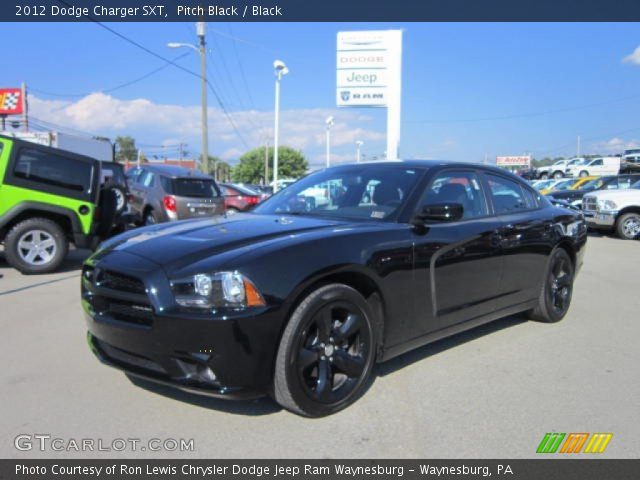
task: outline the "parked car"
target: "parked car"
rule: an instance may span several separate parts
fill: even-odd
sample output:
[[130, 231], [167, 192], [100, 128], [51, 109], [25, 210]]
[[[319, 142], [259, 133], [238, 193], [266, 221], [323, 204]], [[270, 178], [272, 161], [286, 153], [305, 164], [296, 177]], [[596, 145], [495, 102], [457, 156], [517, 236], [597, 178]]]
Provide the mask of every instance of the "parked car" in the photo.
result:
[[565, 171], [565, 175], [569, 177], [603, 176], [604, 175], [616, 175], [620, 173], [621, 160], [620, 157], [599, 157], [592, 160], [585, 164], [569, 165]]
[[264, 199], [263, 195], [256, 192], [246, 187], [237, 184], [221, 183], [220, 187], [224, 196], [224, 200], [226, 208], [228, 214], [238, 213], [236, 212], [246, 211], [252, 208]]
[[[519, 311], [544, 322], [560, 322], [570, 307], [574, 279], [582, 262], [588, 233], [581, 211], [554, 207], [519, 177], [494, 167], [431, 161], [407, 161], [344, 165], [315, 172], [277, 193], [249, 213], [215, 221], [194, 220], [175, 225], [158, 225], [128, 232], [107, 242], [84, 264], [81, 295], [89, 332], [88, 341], [94, 354], [103, 362], [137, 376], [200, 393], [229, 398], [249, 398], [269, 393], [285, 408], [306, 416], [324, 416], [344, 409], [365, 392], [374, 365], [425, 344]], [[326, 184], [340, 184], [344, 190], [338, 203], [314, 207], [305, 201], [304, 191]], [[364, 203], [363, 196], [373, 184], [373, 199]]]
[[583, 205], [584, 214], [588, 226], [596, 230], [613, 231], [622, 239], [636, 239], [640, 237], [640, 174], [637, 180], [630, 188], [622, 190], [602, 190], [585, 195]]
[[570, 168], [588, 163], [588, 159], [582, 157], [560, 160], [549, 166], [539, 167], [535, 169], [537, 178], [544, 179], [551, 178], [560, 179], [566, 176], [565, 172], [567, 168]]
[[630, 149], [625, 151], [622, 157], [620, 171], [622, 173], [640, 173], [640, 149]]
[[567, 181], [572, 181], [569, 179], [559, 178], [561, 179], [557, 179], [549, 180], [549, 183], [543, 184], [537, 188], [536, 188], [540, 193], [544, 195], [549, 193], [552, 191], [556, 190], [558, 186], [562, 184], [566, 184]]
[[549, 196], [556, 198], [554, 199], [564, 200], [575, 206], [582, 207], [582, 199], [587, 193], [599, 190], [611, 190], [628, 188], [638, 179], [640, 179], [640, 175], [613, 175], [609, 176], [598, 177], [582, 185], [581, 189], [555, 192], [550, 193]]
[[74, 153], [5, 136], [0, 136], [0, 242], [4, 243], [4, 251], [7, 262], [13, 267], [25, 274], [45, 273], [54, 271], [62, 264], [71, 243], [78, 248], [93, 248], [110, 234], [116, 213], [116, 195], [108, 183], [101, 189], [101, 161]]
[[198, 171], [182, 167], [165, 165], [145, 165], [140, 167], [135, 167], [127, 174], [131, 193], [131, 207], [134, 213], [141, 219], [141, 223], [147, 225], [190, 218], [207, 217], [224, 214], [225, 210], [224, 198], [217, 184], [213, 178]]
[[579, 177], [575, 179], [575, 183], [570, 187], [570, 190], [576, 190], [581, 189], [583, 185], [592, 180], [599, 178], [600, 177], [594, 176], [587, 176], [585, 177]]

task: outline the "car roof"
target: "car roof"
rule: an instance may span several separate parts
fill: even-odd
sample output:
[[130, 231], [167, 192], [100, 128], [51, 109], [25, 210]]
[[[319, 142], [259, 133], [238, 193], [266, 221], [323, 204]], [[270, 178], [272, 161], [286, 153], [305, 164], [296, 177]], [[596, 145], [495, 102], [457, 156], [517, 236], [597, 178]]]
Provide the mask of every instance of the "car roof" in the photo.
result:
[[481, 163], [437, 160], [403, 159], [401, 160], [367, 161], [366, 162], [343, 164], [334, 168], [370, 165], [395, 166], [399, 168], [440, 168], [444, 167], [451, 168], [480, 169], [491, 172], [503, 174], [522, 180], [521, 178], [506, 169], [491, 165], [486, 165]]
[[184, 167], [169, 165], [154, 165], [146, 164], [141, 166], [143, 168], [151, 172], [174, 178], [181, 178], [188, 177], [212, 179], [211, 176], [197, 170], [191, 169]]

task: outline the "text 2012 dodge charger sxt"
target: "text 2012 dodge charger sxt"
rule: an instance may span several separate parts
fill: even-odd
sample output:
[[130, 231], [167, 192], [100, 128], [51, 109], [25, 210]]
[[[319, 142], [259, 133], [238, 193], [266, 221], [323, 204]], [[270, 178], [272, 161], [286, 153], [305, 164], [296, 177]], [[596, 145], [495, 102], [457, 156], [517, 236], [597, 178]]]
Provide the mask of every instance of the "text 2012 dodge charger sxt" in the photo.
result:
[[553, 206], [523, 181], [501, 169], [465, 164], [419, 161], [402, 161], [339, 166], [314, 173], [279, 192], [249, 214], [181, 222], [131, 231], [108, 241], [86, 262], [82, 276], [82, 303], [87, 315], [89, 345], [100, 360], [134, 375], [185, 389], [225, 397], [240, 398], [269, 393], [284, 407], [304, 415], [319, 416], [336, 412], [353, 402], [365, 388], [375, 362], [384, 361], [415, 347], [507, 315], [525, 311], [533, 318], [549, 322], [560, 321], [569, 309], [574, 277], [582, 262], [587, 231], [581, 212]]

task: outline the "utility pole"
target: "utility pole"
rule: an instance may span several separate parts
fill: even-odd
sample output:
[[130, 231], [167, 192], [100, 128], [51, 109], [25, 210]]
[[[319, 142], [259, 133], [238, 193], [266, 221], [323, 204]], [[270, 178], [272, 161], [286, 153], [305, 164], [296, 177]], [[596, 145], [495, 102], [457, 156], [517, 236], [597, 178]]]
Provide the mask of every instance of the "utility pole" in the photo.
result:
[[[205, 38], [206, 30], [206, 22], [197, 22], [197, 33], [199, 40], [199, 49], [201, 64], [201, 83], [202, 121], [202, 162], [201, 167], [205, 173], [209, 173], [209, 160], [208, 137], [208, 113], [207, 90], [206, 63], [206, 42]], [[214, 166], [214, 179], [216, 171], [214, 164]]]
[[577, 151], [576, 156], [578, 157], [580, 156], [581, 144], [581, 138], [579, 134], [577, 137]]
[[268, 152], [268, 143], [265, 139], [265, 149], [264, 170], [264, 185], [268, 185], [269, 171], [268, 162], [269, 164], [268, 157], [269, 157]]

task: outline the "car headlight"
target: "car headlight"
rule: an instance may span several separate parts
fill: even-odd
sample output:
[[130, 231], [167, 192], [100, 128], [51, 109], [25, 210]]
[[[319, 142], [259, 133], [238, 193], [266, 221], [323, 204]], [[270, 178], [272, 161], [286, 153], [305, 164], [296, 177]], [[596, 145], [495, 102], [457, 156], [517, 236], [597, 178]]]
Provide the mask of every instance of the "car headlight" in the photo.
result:
[[617, 204], [613, 201], [609, 200], [598, 200], [597, 202], [598, 210], [614, 210], [617, 208]]
[[240, 308], [262, 306], [266, 304], [263, 297], [251, 281], [238, 272], [220, 272], [212, 274], [197, 274], [189, 278], [171, 281], [171, 287], [173, 291], [176, 303], [184, 307], [199, 308], [219, 308], [223, 307], [234, 308]]

